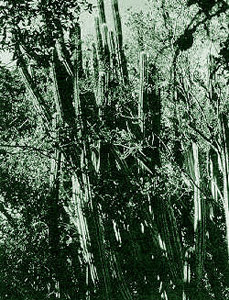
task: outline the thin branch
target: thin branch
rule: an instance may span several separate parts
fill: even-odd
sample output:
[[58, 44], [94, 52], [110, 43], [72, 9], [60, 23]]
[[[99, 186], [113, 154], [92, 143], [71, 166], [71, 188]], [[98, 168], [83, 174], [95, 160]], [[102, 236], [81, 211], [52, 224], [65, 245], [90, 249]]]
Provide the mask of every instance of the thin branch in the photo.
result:
[[24, 82], [26, 86], [30, 92], [34, 100], [34, 104], [41, 114], [41, 115], [45, 122], [46, 123], [51, 121], [51, 116], [48, 107], [43, 98], [39, 92], [29, 73], [27, 69], [26, 63], [23, 57], [23, 55], [20, 49], [20, 48], [19, 44], [16, 48], [17, 56], [19, 64], [19, 69], [24, 80]]

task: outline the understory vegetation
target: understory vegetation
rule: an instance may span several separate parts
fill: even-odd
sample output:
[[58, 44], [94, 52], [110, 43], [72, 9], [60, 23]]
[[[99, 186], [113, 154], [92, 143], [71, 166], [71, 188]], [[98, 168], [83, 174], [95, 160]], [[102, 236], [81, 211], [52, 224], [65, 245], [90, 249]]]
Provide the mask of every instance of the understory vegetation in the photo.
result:
[[[0, 1], [0, 30], [1, 50], [13, 53], [14, 68], [0, 67], [0, 299], [31, 300], [39, 299], [116, 300], [197, 300], [224, 300], [229, 298], [229, 154], [229, 88], [229, 6], [226, 1], [149, 0], [146, 9], [129, 12], [124, 24], [117, 0], [98, 0], [95, 5], [87, 1], [40, 0], [36, 1]], [[86, 12], [95, 16], [95, 36], [84, 39], [81, 33], [84, 24], [79, 17]], [[112, 15], [106, 13], [109, 4]]]

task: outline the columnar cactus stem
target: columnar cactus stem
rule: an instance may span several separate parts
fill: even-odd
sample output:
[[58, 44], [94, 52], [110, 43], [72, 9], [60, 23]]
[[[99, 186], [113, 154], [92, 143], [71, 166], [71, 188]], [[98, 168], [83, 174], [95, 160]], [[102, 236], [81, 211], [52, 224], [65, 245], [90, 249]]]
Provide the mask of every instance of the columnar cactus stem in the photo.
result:
[[83, 73], [82, 49], [81, 32], [80, 24], [76, 23], [76, 26], [74, 36], [74, 42], [73, 61], [74, 66], [73, 79], [73, 95], [74, 95], [73, 99], [73, 103], [75, 111], [76, 117], [80, 123], [81, 129], [80, 128], [79, 133], [81, 136], [82, 124], [81, 120], [79, 120], [79, 117], [81, 113], [80, 92], [79, 84], [79, 80], [82, 79]]
[[104, 39], [103, 39], [100, 27], [99, 19], [97, 16], [95, 19], [96, 31], [97, 45], [98, 63], [99, 75], [98, 84], [97, 99], [97, 103], [100, 108], [105, 104], [105, 94], [107, 90], [108, 86], [109, 64], [109, 53], [107, 32], [107, 28], [105, 24], [104, 23], [103, 29], [103, 33]]
[[[50, 174], [49, 181], [49, 197], [47, 197], [48, 205], [47, 218], [48, 222], [47, 222], [49, 233], [49, 245], [52, 257], [53, 263], [52, 270], [56, 277], [53, 288], [53, 293], [55, 293], [56, 299], [60, 298], [61, 292], [60, 285], [61, 273], [61, 269], [58, 263], [59, 257], [58, 251], [60, 239], [60, 232], [58, 226], [60, 211], [59, 195], [60, 189], [60, 180], [61, 164], [62, 156], [59, 149], [55, 149], [54, 156], [51, 160]], [[59, 116], [55, 113], [52, 119], [52, 131], [51, 135], [54, 141], [58, 144], [59, 138]]]
[[196, 184], [194, 187], [194, 203], [195, 207], [194, 212], [195, 212], [194, 221], [194, 228], [195, 232], [197, 230], [198, 222], [201, 222], [201, 212], [200, 193], [200, 180], [199, 165], [198, 148], [196, 144], [194, 142], [193, 145], [193, 150], [194, 166], [195, 184]]
[[104, 4], [104, 0], [97, 0], [98, 4], [99, 12], [100, 22], [103, 23], [101, 24], [106, 23], [105, 9]]
[[102, 24], [102, 28], [103, 42], [104, 48], [107, 44], [108, 47], [108, 28], [106, 24], [104, 24], [106, 23]]
[[194, 178], [194, 227], [195, 241], [196, 263], [196, 274], [197, 286], [199, 287], [202, 278], [205, 253], [205, 202], [203, 198], [200, 193], [200, 175], [199, 158], [199, 154], [198, 147], [196, 143], [193, 143], [192, 147], [193, 155]]
[[103, 49], [103, 41], [101, 32], [100, 27], [99, 19], [97, 16], [95, 19], [96, 34], [97, 48], [98, 57], [99, 67], [100, 70], [103, 69], [104, 66], [103, 65], [104, 52]]
[[84, 261], [89, 267], [91, 278], [94, 284], [98, 278], [97, 277], [97, 272], [93, 262], [93, 256], [88, 250], [88, 245], [90, 245], [90, 239], [88, 227], [86, 218], [85, 217], [83, 212], [85, 201], [85, 197], [76, 175], [72, 175], [72, 186], [73, 198], [72, 196], [73, 204], [73, 209], [72, 213], [69, 209], [67, 209], [71, 218], [72, 221], [77, 228], [80, 236], [80, 243], [82, 248]]
[[209, 153], [209, 173], [211, 180], [211, 190], [212, 196], [215, 201], [218, 201], [219, 195], [218, 180], [217, 173], [219, 172], [217, 162], [217, 153], [213, 150], [211, 149]]
[[74, 40], [74, 67], [77, 68], [78, 76], [79, 78], [82, 77], [83, 73], [83, 67], [82, 50], [81, 32], [80, 24], [78, 23], [76, 23], [75, 33]]
[[121, 20], [119, 10], [118, 0], [112, 0], [112, 10], [114, 21], [115, 30], [118, 41], [118, 44], [121, 49], [123, 47], [123, 43], [122, 28]]
[[113, 31], [109, 31], [109, 42], [110, 60], [110, 67], [112, 71], [112, 75], [111, 73], [112, 78], [118, 78], [118, 65], [117, 56], [115, 40], [114, 32]]
[[140, 56], [140, 80], [139, 93], [138, 112], [138, 116], [140, 128], [142, 133], [144, 133], [144, 101], [145, 99], [144, 94], [144, 90], [146, 82], [145, 83], [146, 75], [146, 63], [147, 57], [145, 53], [141, 51]]
[[110, 57], [108, 42], [108, 29], [106, 24], [102, 24], [102, 31], [103, 43], [105, 58], [105, 63], [108, 64], [109, 64], [109, 55]]
[[106, 91], [108, 90], [108, 86], [110, 81], [110, 54], [108, 42], [108, 29], [106, 24], [102, 24], [102, 35], [103, 39], [104, 55], [104, 67], [106, 75]]
[[114, 54], [115, 52], [115, 43], [114, 32], [113, 31], [109, 31], [109, 43], [110, 53]]
[[55, 50], [54, 48], [52, 55], [52, 63], [51, 74], [53, 82], [52, 88], [53, 86], [53, 92], [55, 104], [56, 111], [59, 116], [59, 119], [60, 117], [62, 122], [63, 120], [63, 109], [60, 97], [57, 80], [55, 68], [55, 62], [57, 58], [56, 48]]
[[183, 279], [184, 283], [183, 294], [183, 300], [189, 300], [189, 295], [188, 297], [187, 292], [191, 279], [191, 271], [190, 260], [191, 254], [189, 248], [185, 253], [184, 263], [183, 272]]
[[98, 76], [99, 73], [98, 68], [98, 63], [97, 52], [95, 43], [92, 43], [92, 61], [94, 76], [94, 81], [95, 85], [97, 84]]
[[122, 26], [121, 21], [118, 4], [118, 0], [112, 0], [112, 10], [114, 22], [116, 38], [117, 50], [119, 66], [124, 83], [127, 84], [128, 82], [128, 74], [126, 58], [123, 49], [123, 43]]

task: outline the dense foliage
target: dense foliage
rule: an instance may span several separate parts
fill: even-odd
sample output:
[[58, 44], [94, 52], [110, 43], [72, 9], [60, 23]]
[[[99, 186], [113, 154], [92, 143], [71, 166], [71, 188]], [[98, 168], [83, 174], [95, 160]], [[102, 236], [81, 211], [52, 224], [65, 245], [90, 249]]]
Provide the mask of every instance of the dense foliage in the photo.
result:
[[111, 0], [114, 29], [108, 29], [104, 1], [98, 0], [98, 16], [95, 20], [96, 35], [90, 46], [83, 47], [79, 17], [86, 8], [90, 14], [95, 7], [86, 1], [1, 1], [1, 47], [13, 52], [17, 67], [11, 71], [1, 66], [0, 77], [0, 160], [0, 279], [0, 299], [78, 299], [82, 300], [181, 299], [228, 299], [229, 265], [229, 191], [228, 66], [228, 16], [229, 5], [224, 1], [149, 1], [148, 11], [130, 12], [127, 22], [128, 36], [123, 35], [121, 19], [117, 0]]

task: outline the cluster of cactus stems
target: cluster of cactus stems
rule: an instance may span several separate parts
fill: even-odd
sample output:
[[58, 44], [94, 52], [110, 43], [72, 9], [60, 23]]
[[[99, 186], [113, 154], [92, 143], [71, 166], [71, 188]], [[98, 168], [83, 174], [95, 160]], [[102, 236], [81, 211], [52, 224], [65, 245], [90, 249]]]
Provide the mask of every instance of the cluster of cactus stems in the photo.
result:
[[[217, 121], [219, 129], [220, 135], [219, 141], [212, 145], [209, 153], [210, 160], [209, 161], [210, 165], [208, 169], [210, 169], [211, 185], [212, 196], [216, 203], [220, 200], [223, 204], [226, 224], [226, 236], [227, 248], [228, 262], [229, 260], [229, 131], [227, 118], [224, 112], [217, 112]], [[211, 77], [209, 80], [209, 90], [211, 91], [211, 95], [217, 94], [215, 90], [213, 85], [214, 75], [211, 75]], [[220, 182], [222, 180], [223, 191], [221, 191]], [[213, 102], [215, 99], [212, 99]], [[219, 101], [217, 98], [217, 102]], [[214, 216], [214, 210], [213, 213]]]
[[[229, 256], [228, 243], [229, 239], [228, 234], [229, 230], [228, 195], [228, 161], [228, 147], [229, 133], [226, 116], [222, 113], [217, 115], [218, 126], [220, 134], [220, 140], [216, 143], [210, 143], [210, 149], [208, 152], [208, 157], [206, 169], [209, 175], [210, 180], [209, 184], [213, 201], [206, 201], [206, 197], [203, 191], [203, 184], [201, 181], [202, 175], [200, 170], [199, 147], [196, 142], [192, 142], [192, 146], [188, 153], [188, 161], [187, 166], [189, 175], [190, 183], [193, 187], [193, 191], [194, 209], [193, 213], [194, 237], [194, 245], [193, 249], [187, 250], [185, 255], [184, 268], [184, 282], [190, 284], [194, 280], [198, 291], [200, 291], [202, 287], [204, 270], [208, 269], [209, 279], [211, 284], [217, 291], [219, 299], [223, 299], [224, 297], [220, 291], [220, 281], [209, 273], [215, 271], [208, 264], [206, 255], [206, 251], [216, 246], [214, 239], [210, 240], [215, 234], [214, 230], [216, 230], [214, 222], [215, 215], [214, 208], [217, 206], [223, 207], [225, 215], [227, 254], [227, 261]], [[192, 269], [189, 262], [194, 255], [195, 259], [195, 269]], [[219, 267], [221, 271], [228, 280], [228, 272], [223, 268]], [[218, 255], [222, 257], [226, 258], [226, 253], [222, 250], [217, 250], [219, 251]], [[190, 299], [190, 295], [184, 293], [184, 299]], [[213, 91], [213, 87], [210, 83], [209, 89]], [[208, 81], [212, 82], [212, 78]]]
[[[111, 74], [115, 77], [116, 81], [119, 77], [119, 82], [128, 83], [128, 78], [127, 65], [125, 55], [123, 50], [123, 46], [122, 29], [121, 22], [118, 5], [118, 1], [112, 0], [112, 12], [114, 20], [115, 28], [114, 26], [115, 31], [109, 31], [106, 23], [106, 19], [104, 5], [104, 1], [98, 1], [99, 17], [95, 18], [96, 35], [97, 47], [97, 55], [100, 77], [106, 77], [105, 81], [108, 88]], [[103, 84], [102, 78], [98, 85]]]
[[[128, 167], [126, 161], [121, 159], [120, 149], [112, 145], [107, 146], [101, 141], [94, 141], [93, 148], [87, 134], [86, 122], [83, 117], [83, 99], [80, 89], [80, 82], [83, 78], [82, 46], [80, 26], [77, 22], [73, 38], [74, 49], [72, 55], [72, 60], [64, 45], [63, 38], [58, 41], [53, 52], [51, 69], [55, 110], [53, 130], [55, 134], [54, 139], [60, 144], [59, 127], [70, 127], [70, 139], [78, 146], [69, 147], [66, 151], [57, 149], [51, 164], [50, 190], [58, 189], [61, 163], [64, 159], [70, 161], [73, 166], [72, 185], [72, 208], [64, 207], [78, 231], [83, 258], [82, 266], [85, 274], [85, 282], [88, 287], [92, 281], [94, 287], [103, 290], [103, 299], [112, 300], [112, 279], [116, 278], [122, 299], [131, 300], [133, 297], [126, 283], [119, 259], [115, 249], [107, 249], [104, 242], [109, 243], [106, 237], [101, 208], [93, 194], [92, 187], [98, 182], [98, 178], [106, 176], [104, 171], [113, 164], [118, 165], [127, 174]], [[189, 295], [186, 290], [191, 282], [192, 274], [195, 273], [196, 286], [201, 288], [201, 282], [203, 278], [205, 255], [207, 245], [206, 236], [206, 206], [205, 199], [201, 192], [201, 179], [198, 144], [193, 143], [188, 155], [189, 180], [193, 188], [194, 215], [193, 219], [194, 237], [193, 244], [195, 260], [195, 270], [191, 270], [190, 258], [193, 254], [189, 249], [184, 251], [172, 205], [169, 200], [160, 199], [159, 203], [150, 202], [149, 206], [145, 208], [145, 218], [149, 225], [152, 237], [152, 242], [160, 254], [165, 252], [168, 259], [168, 267], [172, 282], [176, 285], [178, 299], [189, 299]], [[98, 0], [99, 17], [95, 17], [96, 43], [92, 44], [92, 59], [94, 83], [94, 96], [98, 111], [98, 119], [102, 123], [109, 124], [104, 109], [109, 106], [108, 99], [112, 98], [111, 82], [128, 85], [128, 74], [126, 58], [124, 53], [121, 21], [118, 5], [118, 0], [111, 0], [114, 23], [114, 31], [109, 30], [106, 23], [104, 0]], [[149, 85], [154, 85], [153, 67], [149, 66], [146, 53], [140, 52], [139, 77], [138, 115], [139, 127], [143, 141], [142, 155], [135, 157], [134, 163], [140, 167], [143, 173], [153, 174], [156, 165], [160, 166], [159, 143], [161, 110], [159, 93], [155, 87], [149, 90]], [[229, 256], [229, 185], [228, 128], [226, 117], [222, 115], [218, 118], [221, 131], [221, 146], [217, 151], [211, 149], [209, 156], [212, 198], [216, 201], [222, 198], [225, 212], [228, 252]], [[46, 125], [51, 122], [51, 117], [44, 100], [34, 84], [23, 57], [20, 52], [20, 67], [24, 80]], [[120, 243], [119, 225], [114, 222], [111, 226], [116, 240]], [[219, 172], [223, 173], [223, 193], [220, 192], [219, 179]], [[91, 251], [92, 238], [96, 240], [97, 254]], [[161, 295], [166, 298], [166, 289], [161, 280], [160, 289]], [[85, 207], [90, 209], [92, 221], [88, 222], [88, 216], [84, 212]], [[150, 212], [154, 204], [155, 219]], [[90, 292], [84, 299], [90, 299]], [[56, 298], [61, 298], [60, 292]], [[209, 209], [212, 216], [214, 211]], [[58, 202], [58, 193], [55, 200]]]
[[227, 238], [228, 258], [229, 256], [229, 130], [226, 116], [222, 114], [219, 118], [220, 126], [222, 134], [221, 139], [222, 146], [221, 153], [222, 170], [223, 176], [223, 191], [224, 205], [226, 224], [226, 234]]

